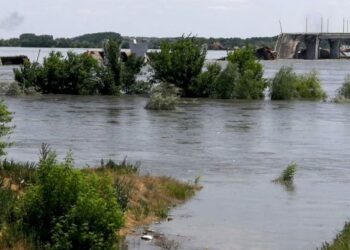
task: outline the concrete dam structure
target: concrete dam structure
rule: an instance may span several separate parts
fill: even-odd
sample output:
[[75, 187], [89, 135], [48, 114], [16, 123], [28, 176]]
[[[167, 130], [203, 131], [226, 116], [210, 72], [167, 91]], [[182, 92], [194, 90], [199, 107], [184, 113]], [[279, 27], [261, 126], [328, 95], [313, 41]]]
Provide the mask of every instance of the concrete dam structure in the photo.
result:
[[[340, 45], [346, 41], [350, 41], [350, 33], [283, 33], [279, 35], [277, 42], [275, 50], [277, 55], [277, 59], [300, 59], [315, 60], [323, 58], [335, 59], [339, 59], [341, 55]], [[326, 49], [321, 49], [321, 45], [326, 45]]]

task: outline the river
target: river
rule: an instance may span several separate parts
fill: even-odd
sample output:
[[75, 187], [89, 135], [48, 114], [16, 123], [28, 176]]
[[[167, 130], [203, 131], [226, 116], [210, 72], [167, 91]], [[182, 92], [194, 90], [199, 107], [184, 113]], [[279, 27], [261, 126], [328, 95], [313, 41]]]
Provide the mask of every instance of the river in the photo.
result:
[[[171, 211], [174, 220], [151, 226], [181, 244], [179, 249], [238, 249], [259, 249], [281, 250], [316, 249], [325, 240], [330, 241], [350, 217], [350, 200], [346, 195], [350, 186], [350, 104], [338, 104], [327, 102], [289, 101], [242, 101], [200, 100], [188, 99], [173, 112], [157, 112], [144, 110], [147, 99], [142, 97], [48, 96], [5, 98], [10, 110], [15, 112], [13, 124], [17, 125], [10, 139], [16, 143], [8, 152], [8, 157], [21, 161], [37, 161], [40, 143], [50, 143], [62, 159], [69, 149], [73, 149], [77, 166], [93, 165], [103, 158], [122, 160], [126, 155], [130, 161], [142, 161], [142, 172], [157, 175], [167, 175], [186, 181], [192, 181], [200, 175], [203, 188], [194, 199]], [[350, 61], [292, 61], [263, 62], [266, 76], [270, 77], [283, 65], [292, 64], [297, 72], [318, 71], [323, 85], [329, 96], [333, 96], [350, 70]], [[290, 162], [296, 162], [299, 166], [293, 191], [271, 182]], [[129, 237], [129, 249], [159, 249], [151, 242], [141, 242], [138, 237]]]

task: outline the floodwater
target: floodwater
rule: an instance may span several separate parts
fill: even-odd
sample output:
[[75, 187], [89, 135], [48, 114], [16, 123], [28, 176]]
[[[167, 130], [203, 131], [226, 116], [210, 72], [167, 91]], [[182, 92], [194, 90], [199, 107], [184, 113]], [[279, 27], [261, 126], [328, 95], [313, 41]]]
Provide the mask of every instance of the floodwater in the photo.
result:
[[[299, 101], [291, 102], [253, 101], [185, 100], [175, 112], [154, 112], [143, 109], [147, 99], [142, 97], [110, 97], [40, 96], [36, 97], [5, 98], [11, 110], [15, 112], [14, 121], [16, 128], [10, 139], [16, 143], [9, 151], [8, 157], [22, 161], [37, 161], [40, 144], [44, 142], [51, 144], [62, 159], [69, 148], [73, 149], [77, 165], [81, 166], [97, 164], [101, 158], [123, 159], [126, 155], [130, 161], [142, 161], [142, 172], [157, 175], [168, 175], [186, 181], [192, 181], [200, 175], [203, 188], [193, 200], [171, 211], [174, 220], [150, 227], [165, 234], [168, 238], [179, 242], [181, 249], [291, 250], [315, 249], [325, 241], [330, 241], [350, 217], [350, 200], [347, 195], [350, 187], [350, 104]], [[350, 70], [350, 61], [275, 61], [264, 63], [266, 77], [271, 76], [282, 65], [292, 64], [298, 72], [307, 72], [314, 69], [319, 72], [323, 87], [327, 90], [328, 95], [333, 96]], [[296, 162], [299, 166], [295, 181], [294, 189], [286, 189], [282, 186], [271, 182], [290, 162]], [[158, 249], [153, 242], [141, 242], [139, 236], [129, 237], [129, 250]]]

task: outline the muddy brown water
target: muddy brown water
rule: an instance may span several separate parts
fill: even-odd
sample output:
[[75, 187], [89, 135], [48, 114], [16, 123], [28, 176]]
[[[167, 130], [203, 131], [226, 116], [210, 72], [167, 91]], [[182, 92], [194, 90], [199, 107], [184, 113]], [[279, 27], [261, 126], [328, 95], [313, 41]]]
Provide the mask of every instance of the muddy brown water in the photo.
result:
[[[51, 144], [62, 159], [70, 147], [74, 152], [76, 162], [79, 167], [97, 164], [101, 158], [112, 158], [121, 161], [126, 155], [130, 161], [142, 161], [142, 172], [158, 175], [168, 175], [186, 181], [193, 181], [197, 176], [201, 176], [201, 184], [205, 187], [191, 201], [171, 211], [172, 221], [150, 226], [155, 230], [162, 232], [170, 239], [177, 241], [182, 249], [266, 249], [279, 250], [316, 249], [324, 240], [330, 241], [350, 217], [350, 201], [348, 194], [350, 183], [350, 104], [342, 104], [300, 101], [288, 102], [254, 101], [186, 100], [173, 112], [152, 112], [144, 109], [147, 99], [142, 97], [88, 97], [66, 96], [41, 96], [35, 97], [5, 98], [10, 108], [14, 113], [15, 130], [10, 139], [16, 143], [8, 152], [8, 157], [21, 161], [37, 161], [40, 144], [44, 142]], [[276, 61], [264, 63], [267, 76], [271, 76], [282, 65], [293, 64], [297, 71], [304, 72], [316, 69], [320, 74], [323, 86], [331, 97], [350, 71], [350, 61]], [[291, 161], [299, 164], [294, 189], [290, 190], [271, 182]], [[128, 238], [130, 249], [159, 249], [153, 242], [143, 242], [136, 236]]]

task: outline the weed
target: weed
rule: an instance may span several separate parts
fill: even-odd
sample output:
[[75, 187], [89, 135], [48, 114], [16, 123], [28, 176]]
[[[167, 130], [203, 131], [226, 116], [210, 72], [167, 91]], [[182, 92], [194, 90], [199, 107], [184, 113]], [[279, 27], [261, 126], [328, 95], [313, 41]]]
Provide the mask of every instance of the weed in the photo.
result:
[[285, 169], [284, 169], [282, 173], [278, 178], [273, 181], [277, 183], [288, 184], [292, 184], [294, 180], [294, 177], [296, 173], [297, 169], [297, 165], [296, 163], [292, 163]]
[[349, 250], [350, 248], [350, 223], [346, 223], [343, 229], [336, 237], [333, 241], [332, 243], [325, 242], [319, 250]]

